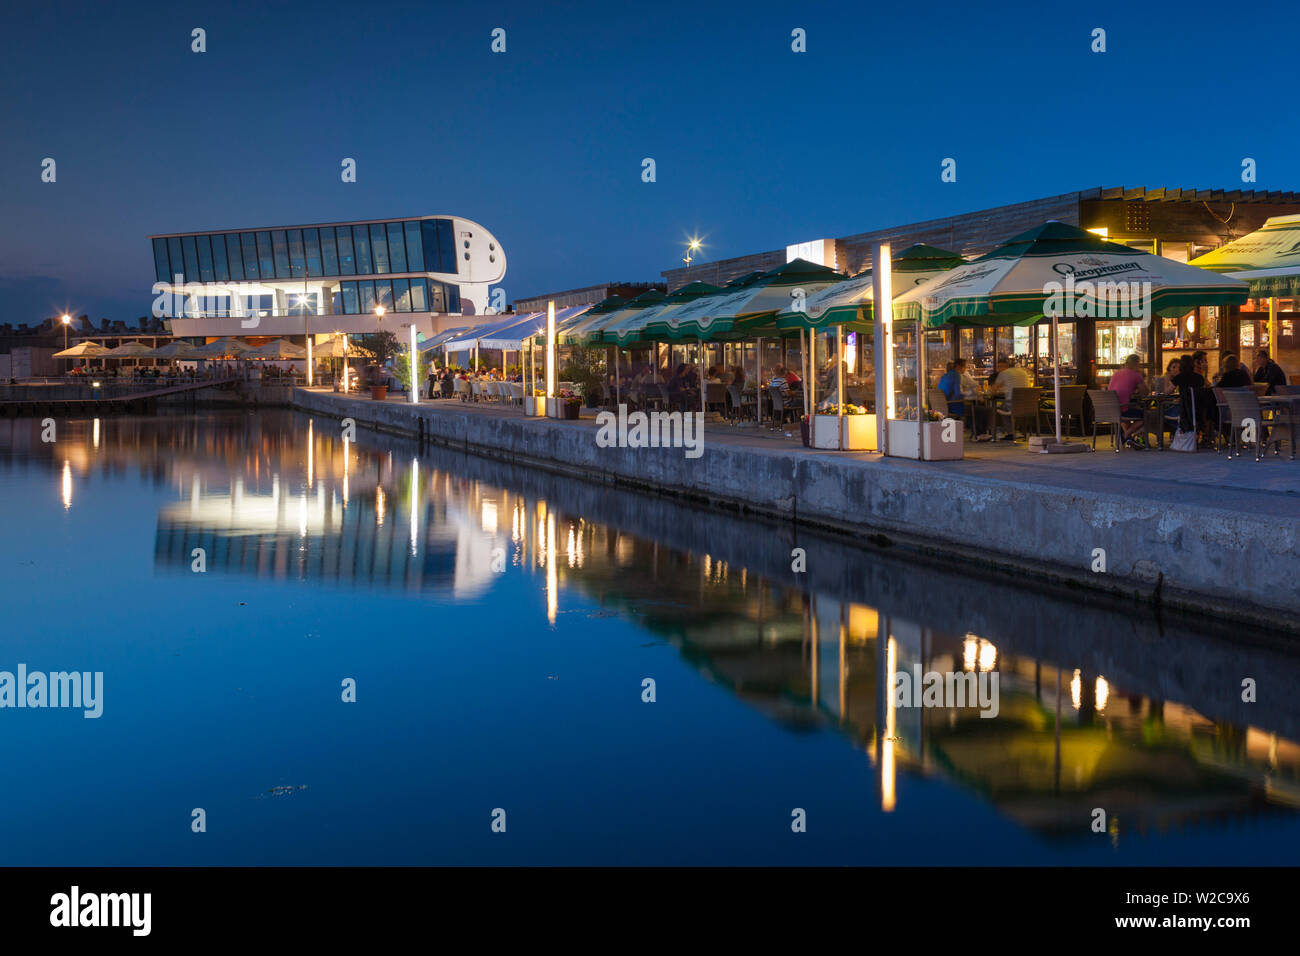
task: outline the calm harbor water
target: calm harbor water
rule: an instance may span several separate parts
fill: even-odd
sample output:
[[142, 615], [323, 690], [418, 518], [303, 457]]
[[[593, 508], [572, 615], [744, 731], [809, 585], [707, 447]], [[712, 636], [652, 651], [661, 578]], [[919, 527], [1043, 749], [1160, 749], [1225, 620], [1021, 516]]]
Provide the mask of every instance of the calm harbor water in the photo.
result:
[[[1169, 864], [1294, 863], [1300, 843], [1300, 651], [1030, 590], [855, 550], [850, 544], [369, 433], [344, 443], [339, 422], [282, 412], [60, 422], [57, 443], [42, 442], [40, 421], [0, 420], [0, 495], [5, 593], [0, 671], [103, 671], [102, 717], [70, 709], [0, 708], [0, 758], [8, 781], [0, 824], [0, 860], [7, 864]], [[883, 691], [892, 673], [913, 669], [999, 674], [999, 716], [983, 719], [974, 708], [898, 708]], [[1258, 681], [1258, 703], [1241, 702], [1242, 678]], [[206, 811], [206, 833], [191, 832], [193, 809]], [[794, 808], [806, 811], [807, 832], [791, 832]], [[794, 547], [807, 554], [807, 572], [791, 571]], [[491, 832], [494, 809], [505, 810], [506, 833]], [[1090, 828], [1097, 807], [1107, 810], [1105, 833]], [[342, 701], [344, 680], [355, 680], [356, 702]], [[642, 701], [644, 679], [654, 679], [655, 702]]]

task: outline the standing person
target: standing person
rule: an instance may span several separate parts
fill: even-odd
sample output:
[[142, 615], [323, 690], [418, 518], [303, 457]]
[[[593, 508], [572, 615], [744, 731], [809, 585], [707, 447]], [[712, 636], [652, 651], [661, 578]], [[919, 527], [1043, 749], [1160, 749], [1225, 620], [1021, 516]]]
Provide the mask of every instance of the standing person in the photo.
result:
[[1134, 353], [1126, 358], [1124, 366], [1113, 374], [1108, 385], [1108, 390], [1116, 393], [1119, 400], [1123, 419], [1122, 430], [1126, 445], [1135, 448], [1146, 448], [1145, 438], [1138, 433], [1144, 431], [1144, 413], [1135, 400], [1147, 394], [1148, 390], [1140, 368], [1140, 357]]
[[1287, 384], [1287, 376], [1278, 364], [1271, 359], [1267, 349], [1259, 349], [1256, 354], [1256, 361], [1253, 381], [1257, 383], [1268, 383], [1267, 395], [1275, 394], [1277, 386]]

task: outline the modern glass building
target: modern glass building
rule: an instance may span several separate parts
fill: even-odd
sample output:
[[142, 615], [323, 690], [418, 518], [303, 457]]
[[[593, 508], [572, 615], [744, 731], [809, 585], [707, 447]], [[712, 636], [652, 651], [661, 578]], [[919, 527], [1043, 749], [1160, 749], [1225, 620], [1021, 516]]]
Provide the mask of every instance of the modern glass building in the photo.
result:
[[273, 335], [375, 331], [377, 306], [382, 306], [393, 327], [413, 323], [427, 335], [464, 323], [462, 315], [484, 314], [489, 308], [490, 287], [503, 279], [507, 262], [499, 241], [480, 225], [457, 216], [426, 217], [159, 235], [150, 236], [155, 266], [155, 314], [169, 319], [176, 336]]

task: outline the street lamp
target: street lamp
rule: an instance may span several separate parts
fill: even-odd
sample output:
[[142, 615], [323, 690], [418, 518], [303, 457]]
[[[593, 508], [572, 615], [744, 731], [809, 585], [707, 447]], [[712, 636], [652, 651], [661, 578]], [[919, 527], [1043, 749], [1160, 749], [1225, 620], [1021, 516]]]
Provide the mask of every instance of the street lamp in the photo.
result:
[[307, 356], [306, 383], [309, 388], [313, 385], [313, 358], [312, 339], [309, 324], [310, 311], [308, 305], [308, 297], [306, 280], [304, 280], [304, 293], [298, 297], [298, 302], [303, 311], [304, 319], [305, 340]]
[[65, 339], [65, 351], [68, 347], [68, 332], [71, 321], [71, 317], [68, 313], [61, 316], [61, 321], [64, 327]]
[[688, 241], [685, 258], [684, 256], [683, 260], [688, 270], [693, 257], [692, 254], [700, 249], [701, 245], [701, 241], [697, 238], [693, 238]]

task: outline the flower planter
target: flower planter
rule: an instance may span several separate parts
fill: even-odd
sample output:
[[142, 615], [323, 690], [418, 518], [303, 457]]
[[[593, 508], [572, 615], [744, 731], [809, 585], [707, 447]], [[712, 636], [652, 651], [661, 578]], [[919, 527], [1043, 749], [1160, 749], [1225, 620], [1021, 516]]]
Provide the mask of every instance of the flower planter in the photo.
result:
[[841, 450], [875, 450], [877, 446], [877, 420], [875, 414], [862, 414], [841, 416], [822, 414], [818, 414], [813, 417], [812, 446], [820, 449]]
[[[918, 422], [906, 420], [892, 420], [888, 421], [889, 435], [888, 454], [893, 457], [899, 457], [923, 460], [947, 460], [962, 459], [964, 451], [964, 434], [961, 422], [955, 419], [948, 419], [943, 421], [922, 423], [922, 443], [918, 454]], [[952, 441], [944, 441], [945, 430]]]
[[529, 395], [524, 397], [524, 415], [531, 417], [542, 417], [545, 413], [545, 399]]
[[384, 385], [375, 385], [370, 387], [371, 396], [373, 400], [385, 400], [386, 398], [388, 386]]
[[561, 417], [566, 420], [579, 420], [581, 405], [569, 402], [564, 402], [561, 407], [562, 414]]

